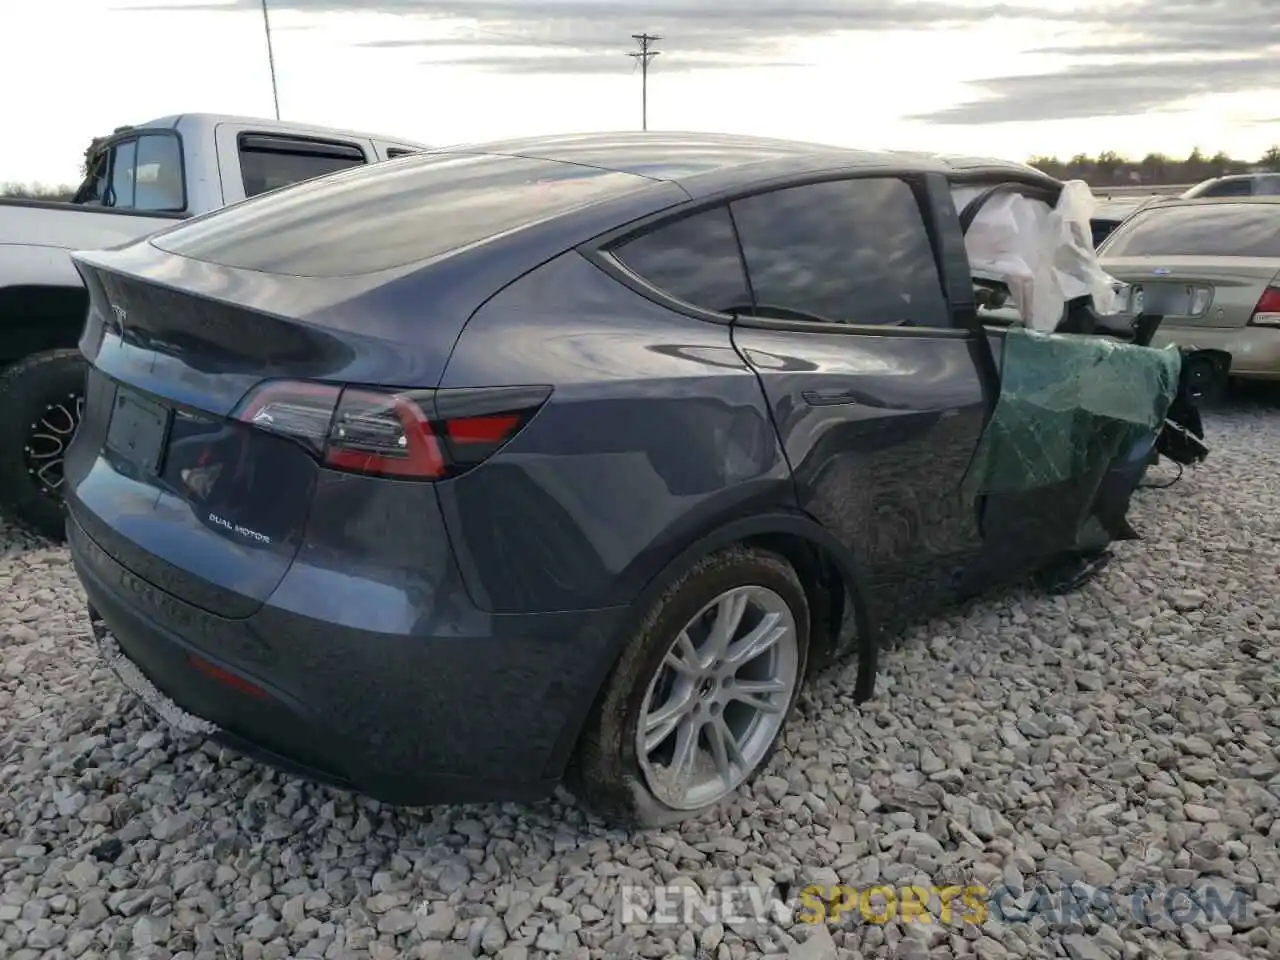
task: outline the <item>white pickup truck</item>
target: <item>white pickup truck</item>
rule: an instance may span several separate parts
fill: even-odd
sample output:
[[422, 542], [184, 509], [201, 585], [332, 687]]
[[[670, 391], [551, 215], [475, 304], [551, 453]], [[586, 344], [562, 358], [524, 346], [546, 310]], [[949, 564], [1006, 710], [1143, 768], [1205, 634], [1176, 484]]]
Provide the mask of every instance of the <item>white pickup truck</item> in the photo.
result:
[[63, 517], [60, 493], [63, 453], [78, 424], [86, 369], [77, 347], [87, 311], [87, 295], [69, 257], [73, 250], [111, 248], [161, 229], [178, 220], [208, 212], [267, 191], [350, 167], [378, 162], [427, 149], [424, 145], [351, 131], [232, 116], [185, 113], [122, 129], [95, 141], [86, 155], [86, 177], [70, 202], [0, 199], [0, 512], [53, 539], [63, 538]]

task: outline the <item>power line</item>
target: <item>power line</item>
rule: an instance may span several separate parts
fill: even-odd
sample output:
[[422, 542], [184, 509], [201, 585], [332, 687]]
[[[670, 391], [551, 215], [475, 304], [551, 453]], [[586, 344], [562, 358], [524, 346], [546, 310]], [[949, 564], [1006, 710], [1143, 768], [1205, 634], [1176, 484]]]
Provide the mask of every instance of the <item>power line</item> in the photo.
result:
[[280, 113], [276, 75], [267, 0], [262, 0], [262, 9], [266, 39], [276, 120], [280, 120]]
[[661, 52], [650, 49], [650, 43], [663, 39], [659, 36], [652, 36], [645, 33], [631, 35], [640, 45], [640, 51], [627, 54], [640, 63], [642, 75], [642, 129], [647, 131], [647, 81], [648, 67], [651, 60]]

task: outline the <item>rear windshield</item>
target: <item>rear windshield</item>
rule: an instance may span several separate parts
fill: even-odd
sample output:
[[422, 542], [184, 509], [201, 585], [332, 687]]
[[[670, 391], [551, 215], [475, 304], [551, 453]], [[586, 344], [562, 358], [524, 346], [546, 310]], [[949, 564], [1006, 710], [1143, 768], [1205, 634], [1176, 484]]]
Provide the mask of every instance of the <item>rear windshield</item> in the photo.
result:
[[1106, 257], [1167, 256], [1240, 257], [1280, 258], [1280, 205], [1268, 204], [1228, 203], [1211, 205], [1160, 207], [1138, 213], [1113, 233], [1105, 249]]
[[431, 154], [367, 165], [263, 195], [179, 226], [153, 238], [155, 246], [178, 255], [231, 267], [275, 274], [316, 277], [346, 276], [376, 272], [426, 260], [599, 201], [626, 194], [649, 182], [633, 175], [559, 162], [487, 155]]

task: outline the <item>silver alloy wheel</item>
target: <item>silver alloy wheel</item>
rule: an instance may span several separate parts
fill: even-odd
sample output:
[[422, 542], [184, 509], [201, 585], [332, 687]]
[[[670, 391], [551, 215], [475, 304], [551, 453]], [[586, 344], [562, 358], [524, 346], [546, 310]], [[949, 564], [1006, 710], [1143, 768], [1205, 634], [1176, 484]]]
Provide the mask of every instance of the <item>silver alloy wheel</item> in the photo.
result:
[[84, 396], [70, 393], [66, 400], [48, 404], [38, 421], [31, 424], [24, 449], [27, 469], [44, 494], [57, 498], [61, 497], [60, 489], [64, 478], [63, 470], [66, 451], [79, 425], [83, 412]]
[[771, 589], [754, 585], [732, 589], [715, 598], [680, 631], [648, 687], [641, 708], [636, 741], [637, 758], [649, 790], [670, 808], [693, 811], [714, 804], [738, 788], [765, 757], [782, 725], [799, 679], [799, 652], [795, 617], [782, 597]]

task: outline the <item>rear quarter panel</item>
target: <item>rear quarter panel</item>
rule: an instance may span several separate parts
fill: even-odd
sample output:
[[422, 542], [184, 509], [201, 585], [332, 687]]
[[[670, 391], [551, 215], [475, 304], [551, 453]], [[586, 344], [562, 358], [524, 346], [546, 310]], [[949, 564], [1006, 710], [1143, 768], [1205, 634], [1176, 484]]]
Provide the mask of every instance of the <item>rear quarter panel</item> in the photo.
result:
[[688, 545], [729, 520], [796, 502], [790, 475], [757, 380], [732, 347], [728, 327], [677, 315], [625, 288], [573, 250], [531, 272], [486, 303], [467, 324], [440, 383], [443, 389], [528, 384], [553, 385], [553, 396], [528, 426], [490, 462], [440, 487], [441, 502], [460, 566], [474, 601], [484, 609], [505, 613], [597, 608], [630, 602], [648, 581]]

